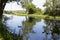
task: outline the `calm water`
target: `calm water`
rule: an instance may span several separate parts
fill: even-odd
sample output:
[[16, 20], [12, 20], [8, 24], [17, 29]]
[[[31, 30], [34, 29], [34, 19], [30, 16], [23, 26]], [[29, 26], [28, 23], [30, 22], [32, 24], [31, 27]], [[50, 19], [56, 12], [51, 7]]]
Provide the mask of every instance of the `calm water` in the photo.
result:
[[[3, 17], [3, 20], [2, 20], [3, 22], [2, 23], [3, 23], [3, 28], [2, 29], [3, 29], [3, 32], [1, 31], [1, 33], [3, 33], [3, 34], [0, 35], [3, 35], [4, 39], [6, 40], [7, 39], [7, 40], [60, 40], [60, 21], [56, 21], [56, 20], [53, 21], [53, 20], [44, 20], [44, 19], [40, 19], [39, 17], [28, 17], [28, 16], [12, 16], [12, 15], [7, 15], [6, 13]], [[4, 33], [3, 32], [4, 32]]]

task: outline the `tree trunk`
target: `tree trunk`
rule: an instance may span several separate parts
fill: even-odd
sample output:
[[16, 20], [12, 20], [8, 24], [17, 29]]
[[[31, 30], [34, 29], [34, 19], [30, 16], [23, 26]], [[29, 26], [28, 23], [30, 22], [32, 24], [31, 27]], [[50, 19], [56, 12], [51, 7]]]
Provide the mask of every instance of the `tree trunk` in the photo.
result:
[[3, 13], [7, 0], [1, 0], [0, 5], [0, 17], [2, 17]]
[[1, 18], [3, 14], [3, 10], [0, 10], [0, 18]]

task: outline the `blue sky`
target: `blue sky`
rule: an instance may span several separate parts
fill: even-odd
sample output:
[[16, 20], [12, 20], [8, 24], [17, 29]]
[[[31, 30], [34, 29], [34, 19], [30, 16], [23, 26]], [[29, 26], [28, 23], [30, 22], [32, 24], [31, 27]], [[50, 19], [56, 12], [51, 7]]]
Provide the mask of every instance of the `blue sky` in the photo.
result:
[[[9, 10], [7, 11], [11, 10], [13, 11], [16, 10], [22, 10], [24, 9], [20, 6], [22, 5], [17, 5], [17, 3], [15, 2], [10, 2], [12, 3], [7, 3], [4, 10]], [[32, 4], [33, 2], [34, 6], [35, 4], [37, 8], [38, 7], [42, 9], [43, 11], [44, 9], [43, 5], [45, 2], [45, 0], [33, 0]]]

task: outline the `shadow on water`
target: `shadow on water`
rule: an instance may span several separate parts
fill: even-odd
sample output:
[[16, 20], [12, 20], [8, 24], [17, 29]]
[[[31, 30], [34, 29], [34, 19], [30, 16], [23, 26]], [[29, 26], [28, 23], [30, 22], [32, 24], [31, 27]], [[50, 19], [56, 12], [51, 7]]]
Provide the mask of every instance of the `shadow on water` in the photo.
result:
[[3, 18], [0, 18], [0, 36], [2, 39], [3, 40], [60, 40], [60, 21], [53, 20], [49, 20], [39, 19], [38, 17], [34, 17], [22, 16], [14, 16], [4, 15]]

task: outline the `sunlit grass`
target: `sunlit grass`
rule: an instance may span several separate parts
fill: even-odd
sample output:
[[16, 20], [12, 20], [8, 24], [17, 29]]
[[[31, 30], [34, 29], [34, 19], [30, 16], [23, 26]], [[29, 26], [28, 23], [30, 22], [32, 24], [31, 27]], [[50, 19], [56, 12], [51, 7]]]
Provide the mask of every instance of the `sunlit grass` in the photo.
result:
[[3, 40], [3, 38], [0, 33], [0, 40]]
[[54, 18], [54, 16], [51, 16], [39, 14], [35, 13], [37, 14], [30, 14], [23, 12], [13, 12], [9, 14], [13, 15], [22, 16], [26, 16], [37, 17], [45, 19], [58, 20], [60, 20], [60, 16], [56, 16], [55, 19]]

